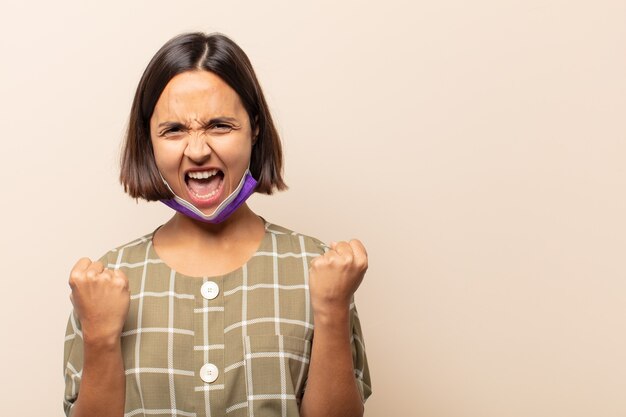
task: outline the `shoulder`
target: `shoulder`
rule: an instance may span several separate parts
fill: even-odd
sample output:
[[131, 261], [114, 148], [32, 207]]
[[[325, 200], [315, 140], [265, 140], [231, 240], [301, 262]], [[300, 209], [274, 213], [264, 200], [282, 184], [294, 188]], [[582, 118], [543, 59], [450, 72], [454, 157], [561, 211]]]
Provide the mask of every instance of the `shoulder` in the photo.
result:
[[143, 261], [148, 257], [152, 243], [152, 238], [154, 231], [119, 245], [111, 249], [102, 255], [100, 260], [105, 266], [115, 264], [119, 265], [122, 262], [138, 262]]
[[271, 223], [266, 221], [265, 229], [271, 236], [276, 245], [284, 250], [288, 250], [294, 252], [304, 252], [312, 254], [323, 254], [328, 248], [326, 244], [318, 238], [294, 231], [286, 227]]

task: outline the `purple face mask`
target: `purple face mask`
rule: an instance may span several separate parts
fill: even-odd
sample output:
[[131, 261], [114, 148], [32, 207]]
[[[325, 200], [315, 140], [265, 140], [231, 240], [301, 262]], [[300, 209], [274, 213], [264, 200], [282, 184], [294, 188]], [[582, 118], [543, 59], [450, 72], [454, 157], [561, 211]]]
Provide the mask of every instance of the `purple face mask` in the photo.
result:
[[247, 169], [236, 189], [209, 215], [202, 213], [199, 209], [189, 202], [176, 195], [164, 178], [163, 181], [173, 194], [175, 198], [159, 200], [164, 204], [177, 211], [194, 219], [210, 223], [220, 223], [229, 217], [239, 206], [245, 202], [250, 195], [254, 193], [257, 183], [250, 173], [249, 169]]

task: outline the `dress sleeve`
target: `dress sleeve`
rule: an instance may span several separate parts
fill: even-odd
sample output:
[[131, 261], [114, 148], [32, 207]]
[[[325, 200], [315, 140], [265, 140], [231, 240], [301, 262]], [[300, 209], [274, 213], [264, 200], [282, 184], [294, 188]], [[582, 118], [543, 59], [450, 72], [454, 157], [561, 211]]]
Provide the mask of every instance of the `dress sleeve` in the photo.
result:
[[[83, 337], [80, 323], [73, 309], [69, 316], [65, 333], [64, 348], [64, 361], [63, 366], [65, 385], [63, 404], [64, 411], [67, 417], [71, 416], [73, 407], [79, 393], [81, 381], [83, 365]], [[107, 268], [108, 258], [107, 253], [98, 260]]]
[[351, 344], [353, 364], [356, 382], [360, 392], [362, 401], [364, 403], [372, 393], [370, 374], [368, 364], [363, 335], [356, 305], [353, 298], [351, 305], [350, 312], [351, 330], [352, 328]]
[[66, 331], [64, 349], [64, 372], [65, 386], [63, 406], [66, 416], [71, 416], [73, 405], [78, 396], [81, 380], [83, 364], [83, 344], [82, 333], [79, 320], [77, 319], [76, 314], [72, 311], [68, 320]]

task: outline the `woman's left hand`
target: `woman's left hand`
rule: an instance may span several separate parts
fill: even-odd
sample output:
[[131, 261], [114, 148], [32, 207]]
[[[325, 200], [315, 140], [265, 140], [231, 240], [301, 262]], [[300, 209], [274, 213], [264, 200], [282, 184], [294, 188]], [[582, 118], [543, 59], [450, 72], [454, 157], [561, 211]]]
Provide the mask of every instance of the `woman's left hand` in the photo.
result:
[[359, 240], [353, 239], [348, 242], [343, 241], [336, 243], [331, 243], [329, 251], [311, 261], [310, 268], [309, 286], [314, 314], [333, 315], [338, 311], [345, 311], [349, 308], [352, 297], [362, 281], [368, 266], [367, 250]]

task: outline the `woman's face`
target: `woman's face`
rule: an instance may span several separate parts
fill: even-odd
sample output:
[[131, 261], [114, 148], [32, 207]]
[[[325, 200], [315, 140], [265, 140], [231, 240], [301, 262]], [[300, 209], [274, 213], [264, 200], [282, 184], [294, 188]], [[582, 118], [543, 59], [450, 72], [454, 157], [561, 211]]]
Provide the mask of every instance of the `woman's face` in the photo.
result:
[[218, 76], [211, 72], [199, 70], [181, 73], [170, 80], [157, 101], [150, 123], [150, 133], [157, 167], [176, 195], [192, 203], [204, 213], [209, 214], [236, 188], [249, 164], [252, 145], [257, 132], [252, 132], [248, 115], [237, 93]]

